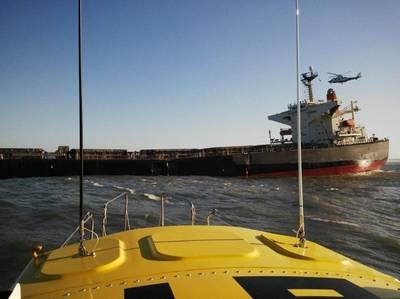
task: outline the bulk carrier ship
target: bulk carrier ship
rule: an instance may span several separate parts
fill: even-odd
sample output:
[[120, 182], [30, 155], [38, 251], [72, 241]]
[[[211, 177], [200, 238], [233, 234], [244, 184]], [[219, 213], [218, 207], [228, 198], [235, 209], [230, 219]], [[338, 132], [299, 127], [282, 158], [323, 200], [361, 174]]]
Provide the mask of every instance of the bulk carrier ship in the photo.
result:
[[[297, 175], [297, 105], [288, 105], [288, 111], [268, 116], [269, 120], [275, 121], [287, 126], [279, 131], [281, 138], [270, 138], [269, 144], [191, 149], [146, 149], [130, 153], [126, 150], [84, 149], [85, 171], [86, 175], [195, 175], [218, 176], [270, 176]], [[342, 108], [342, 101], [337, 98], [333, 89], [329, 89], [326, 100], [314, 100], [312, 82], [318, 75], [310, 66], [310, 71], [302, 74], [302, 80], [307, 92], [307, 98], [301, 104], [301, 111], [303, 170], [304, 175], [338, 175], [372, 171], [380, 169], [385, 163], [388, 157], [389, 140], [367, 136], [364, 127], [355, 124], [355, 114], [359, 109], [356, 102], [351, 101], [349, 105]], [[51, 160], [49, 154], [40, 149], [0, 149], [0, 178], [35, 176], [71, 176], [79, 174], [79, 150], [60, 145], [58, 150], [52, 154], [56, 157]]]
[[[378, 170], [386, 163], [388, 156], [389, 140], [372, 137], [368, 137], [364, 127], [357, 125], [355, 121], [355, 114], [359, 109], [356, 102], [351, 101], [349, 105], [342, 109], [342, 101], [337, 98], [334, 89], [328, 89], [326, 101], [321, 100], [316, 101], [313, 95], [312, 82], [318, 75], [310, 66], [310, 71], [300, 75], [309, 97], [301, 103], [301, 120], [303, 147], [303, 171], [305, 175], [337, 175], [348, 174]], [[297, 105], [288, 105], [288, 110], [280, 113], [268, 116], [269, 120], [278, 122], [289, 127], [280, 130], [280, 139], [271, 138], [270, 131], [270, 144], [253, 146], [212, 148], [195, 151], [191, 149], [191, 154], [197, 153], [198, 157], [173, 159], [167, 162], [167, 173], [181, 175], [263, 176], [297, 175]], [[156, 155], [157, 151], [151, 153]]]

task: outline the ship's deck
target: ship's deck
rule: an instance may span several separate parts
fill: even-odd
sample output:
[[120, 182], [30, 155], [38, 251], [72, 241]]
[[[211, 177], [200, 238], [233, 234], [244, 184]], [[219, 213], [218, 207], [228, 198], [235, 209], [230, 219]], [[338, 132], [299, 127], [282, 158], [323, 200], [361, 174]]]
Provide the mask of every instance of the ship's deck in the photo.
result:
[[[51, 251], [48, 255], [32, 261], [24, 273], [20, 281], [23, 298], [205, 298], [268, 298], [274, 295], [280, 298], [313, 297], [334, 298], [338, 297], [351, 298], [391, 298], [400, 297], [400, 281], [358, 263], [312, 242], [307, 241], [305, 248], [295, 247], [296, 238], [236, 227], [216, 226], [170, 226], [129, 230], [100, 238], [95, 256], [81, 257], [77, 254], [77, 244]], [[86, 242], [86, 247], [90, 250], [95, 246], [96, 240]]]

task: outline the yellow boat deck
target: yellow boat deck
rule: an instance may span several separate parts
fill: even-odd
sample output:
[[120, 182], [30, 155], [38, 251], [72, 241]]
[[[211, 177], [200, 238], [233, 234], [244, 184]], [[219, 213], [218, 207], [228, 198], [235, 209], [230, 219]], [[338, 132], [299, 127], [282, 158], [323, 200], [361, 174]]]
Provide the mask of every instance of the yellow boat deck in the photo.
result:
[[[308, 240], [305, 248], [295, 247], [296, 238], [237, 227], [221, 226], [169, 226], [138, 229], [122, 232], [100, 238], [94, 256], [81, 257], [77, 254], [78, 248], [77, 244], [51, 251], [48, 255], [32, 260], [20, 279], [22, 298], [219, 298], [396, 298], [400, 298], [400, 281], [374, 270]], [[96, 240], [85, 241], [85, 246], [90, 250], [95, 246]]]

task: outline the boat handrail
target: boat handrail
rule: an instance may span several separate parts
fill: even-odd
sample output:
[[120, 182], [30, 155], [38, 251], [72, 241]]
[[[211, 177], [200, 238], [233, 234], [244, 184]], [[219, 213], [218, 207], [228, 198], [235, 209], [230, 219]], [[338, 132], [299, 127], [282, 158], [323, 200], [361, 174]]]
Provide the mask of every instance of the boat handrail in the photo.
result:
[[232, 226], [232, 224], [231, 224], [222, 218], [223, 217], [219, 214], [219, 210], [215, 208], [211, 208], [213, 209], [210, 209], [208, 215], [207, 213], [206, 222], [209, 227], [211, 224], [211, 218], [214, 217], [218, 218], [223, 224], [228, 226]]
[[[129, 196], [129, 192], [124, 192], [119, 195], [108, 201], [104, 205], [104, 209], [102, 225], [102, 237], [107, 235], [106, 227], [107, 223], [107, 211], [108, 205], [115, 201], [119, 199], [125, 199], [124, 220], [124, 231], [131, 229], [129, 220], [128, 205]], [[167, 220], [166, 213], [165, 205], [167, 202], [167, 197], [165, 194], [161, 194], [159, 198], [160, 198], [160, 207], [159, 222], [159, 226], [165, 226], [166, 220]], [[222, 214], [221, 216], [217, 208], [212, 208], [207, 215], [206, 220], [207, 225], [211, 225], [211, 218], [214, 217], [216, 218], [225, 225], [230, 226], [233, 225], [223, 219]], [[190, 207], [190, 211], [191, 225], [195, 225], [197, 212], [194, 203], [188, 200], [184, 200]]]
[[160, 198], [161, 209], [160, 212], [160, 221], [159, 225], [162, 226], [166, 225], [165, 224], [165, 203], [166, 199], [165, 195], [162, 194]]
[[103, 214], [102, 227], [102, 236], [106, 236], [107, 234], [106, 230], [108, 206], [112, 203], [119, 199], [124, 199], [124, 231], [129, 230], [131, 229], [129, 219], [128, 206], [129, 196], [128, 192], [124, 192], [115, 197], [108, 201], [104, 204]]
[[[90, 239], [93, 239], [95, 235], [97, 238], [97, 235], [94, 230], [94, 224], [95, 226], [94, 220], [94, 216], [92, 213], [88, 212], [84, 215], [82, 222], [83, 220], [84, 229], [89, 231], [91, 236]], [[76, 234], [79, 232], [80, 226], [78, 225], [74, 231], [67, 237], [60, 247], [61, 248], [67, 246], [71, 240], [74, 236]], [[85, 226], [87, 222], [89, 222], [90, 220], [91, 225], [91, 229], [87, 229]]]
[[[108, 209], [109, 205], [114, 202], [118, 200], [124, 200], [124, 231], [131, 229], [129, 218], [128, 206], [129, 196], [129, 192], [124, 192], [109, 200], [105, 202], [103, 211], [102, 228], [102, 236], [107, 236], [107, 231]], [[90, 240], [94, 239], [94, 238], [98, 239], [98, 235], [95, 231], [95, 226], [94, 215], [88, 211], [84, 216], [83, 220], [84, 230], [90, 232]], [[207, 215], [206, 220], [207, 225], [211, 225], [211, 218], [215, 217], [225, 225], [231, 226], [233, 225], [223, 219], [218, 210], [214, 208], [215, 209], [211, 209]], [[166, 197], [163, 193], [160, 197], [160, 208], [161, 206], [159, 225], [164, 227], [166, 218], [165, 215], [165, 209]], [[191, 225], [195, 225], [197, 212], [195, 206], [193, 202], [187, 200], [187, 202], [190, 206], [190, 211]], [[72, 238], [79, 232], [80, 226], [77, 226], [75, 230], [67, 237], [60, 247], [60, 248], [65, 247], [69, 244]], [[90, 229], [84, 226], [90, 221]]]

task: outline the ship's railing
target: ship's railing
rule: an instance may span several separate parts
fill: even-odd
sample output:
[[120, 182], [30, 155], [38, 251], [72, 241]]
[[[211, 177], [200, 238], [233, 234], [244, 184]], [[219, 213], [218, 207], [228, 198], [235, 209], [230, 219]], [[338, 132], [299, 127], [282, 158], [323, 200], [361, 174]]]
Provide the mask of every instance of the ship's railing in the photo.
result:
[[[102, 237], [107, 235], [106, 229], [108, 216], [107, 214], [109, 205], [114, 202], [118, 200], [124, 200], [124, 230], [128, 230], [131, 228], [130, 226], [128, 210], [128, 205], [129, 197], [128, 192], [124, 192], [108, 201], [104, 204], [103, 214], [102, 227]], [[88, 231], [90, 234], [90, 239], [99, 238], [95, 231], [95, 226], [94, 215], [88, 211], [83, 218], [84, 231]], [[60, 247], [64, 247], [68, 245], [73, 238], [79, 231], [79, 225], [65, 240]], [[86, 225], [89, 221], [90, 225], [90, 228], [87, 228]]]
[[[95, 229], [94, 226], [95, 225], [94, 221], [94, 217], [92, 213], [88, 212], [87, 212], [83, 218], [84, 230], [85, 232], [85, 230], [90, 232], [90, 239], [93, 239], [94, 237], [98, 238], [98, 237], [94, 230]], [[60, 247], [64, 247], [68, 245], [71, 240], [79, 231], [80, 226], [77, 226], [77, 227], [65, 240]], [[86, 227], [86, 223], [87, 223], [90, 222], [90, 229], [87, 229]]]
[[[102, 236], [107, 236], [108, 212], [109, 205], [118, 201], [122, 201], [124, 210], [124, 231], [131, 229], [129, 218], [128, 206], [129, 198], [129, 192], [124, 192], [115, 197], [108, 201], [104, 204], [102, 224]], [[84, 227], [84, 231], [88, 231], [90, 236], [91, 237], [87, 239], [99, 239], [99, 238], [95, 231], [95, 223], [93, 213], [87, 212], [83, 219]], [[216, 218], [224, 225], [232, 226], [230, 223], [223, 219], [224, 217], [220, 214], [218, 210], [214, 208], [209, 211], [206, 217], [205, 221], [207, 225], [211, 225], [211, 219]], [[159, 223], [160, 227], [165, 225], [166, 213], [165, 205], [166, 201], [166, 196], [162, 194], [160, 197], [160, 214]], [[194, 225], [196, 224], [196, 216], [197, 214], [195, 205], [191, 201], [186, 201], [190, 207], [190, 214], [191, 224]], [[60, 247], [64, 247], [68, 245], [73, 238], [79, 231], [79, 225], [65, 240]], [[89, 224], [90, 229], [86, 227], [86, 224]], [[94, 248], [97, 246], [95, 244]]]
[[355, 140], [351, 139], [352, 140], [347, 140], [345, 139], [336, 141], [335, 144], [338, 146], [350, 145], [357, 144], [366, 144], [379, 142], [383, 141], [387, 141], [387, 139], [385, 138], [381, 140], [375, 137], [368, 137], [364, 138], [359, 138]]
[[130, 230], [130, 226], [128, 209], [128, 205], [129, 197], [128, 192], [124, 192], [126, 193], [121, 193], [121, 194], [108, 201], [104, 204], [103, 214], [102, 227], [102, 236], [106, 236], [107, 234], [106, 230], [107, 220], [107, 216], [108, 208], [110, 204], [117, 201], [118, 200], [124, 200], [124, 230]]
[[[126, 192], [119, 195], [108, 201], [104, 205], [102, 225], [102, 237], [107, 235], [108, 208], [110, 204], [119, 200], [124, 200], [124, 231], [131, 229], [129, 218], [128, 206], [129, 198], [129, 194], [130, 193]], [[160, 197], [160, 208], [159, 225], [164, 227], [166, 216], [165, 209], [166, 197], [163, 193]], [[194, 225], [196, 220], [196, 208], [192, 202], [187, 202], [190, 206], [190, 210], [191, 224]]]
[[233, 225], [223, 219], [222, 214], [221, 216], [218, 210], [219, 209], [214, 208], [210, 210], [206, 218], [206, 221], [208, 226], [211, 225], [211, 218], [215, 217], [219, 219], [219, 221], [223, 223], [223, 224], [228, 226], [232, 226]]
[[[289, 111], [290, 110], [297, 110], [297, 103], [293, 103], [295, 104], [288, 104], [287, 106]], [[310, 103], [306, 100], [304, 100], [300, 102], [300, 104], [301, 108], [305, 107]]]

